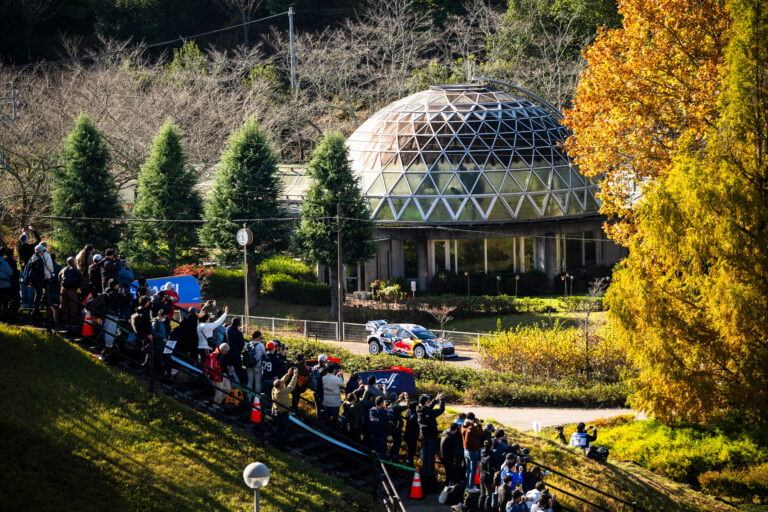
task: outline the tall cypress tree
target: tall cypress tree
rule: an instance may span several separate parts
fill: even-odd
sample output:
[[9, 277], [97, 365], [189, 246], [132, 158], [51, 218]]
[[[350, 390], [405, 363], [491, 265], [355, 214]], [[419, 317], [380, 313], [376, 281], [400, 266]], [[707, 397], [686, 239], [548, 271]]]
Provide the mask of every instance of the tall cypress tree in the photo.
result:
[[345, 218], [342, 222], [342, 259], [345, 264], [353, 264], [372, 256], [375, 249], [372, 240], [373, 224], [370, 218], [370, 211], [363, 197], [359, 183], [351, 168], [345, 138], [339, 133], [328, 133], [316, 148], [308, 165], [308, 170], [312, 183], [308, 191], [306, 200], [302, 206], [302, 221], [295, 234], [294, 243], [298, 252], [311, 261], [326, 265], [330, 267], [332, 298], [331, 304], [332, 314], [336, 313], [338, 305], [337, 266], [337, 223], [333, 219], [337, 214], [337, 205], [341, 206], [341, 216]]
[[[109, 152], [101, 134], [88, 114], [82, 113], [77, 118], [73, 129], [66, 138], [62, 158], [63, 167], [54, 175], [51, 208], [52, 215], [68, 217], [95, 217], [116, 218], [122, 216], [123, 211], [119, 204], [116, 186], [108, 170], [110, 158]], [[55, 242], [62, 255], [73, 255], [89, 242], [101, 248], [114, 244], [119, 238], [119, 226], [107, 221], [61, 220], [53, 223], [56, 229]]]
[[[211, 195], [205, 206], [205, 223], [199, 231], [200, 240], [204, 246], [212, 250], [212, 256], [221, 261], [229, 263], [237, 262], [242, 256], [242, 250], [236, 242], [236, 233], [244, 224], [231, 221], [235, 219], [274, 219], [286, 216], [286, 212], [278, 198], [281, 188], [278, 172], [278, 159], [266, 136], [256, 121], [249, 120], [233, 131], [223, 152]], [[245, 224], [253, 232], [254, 242], [249, 249], [249, 266], [251, 270], [266, 255], [280, 250], [286, 246], [287, 226], [283, 221], [249, 222]], [[249, 277], [254, 280], [253, 286], [249, 286], [249, 294], [257, 291], [255, 271], [249, 271]]]
[[[175, 220], [200, 219], [202, 207], [200, 195], [194, 188], [197, 180], [195, 174], [187, 165], [187, 158], [182, 147], [182, 137], [180, 131], [171, 121], [167, 121], [154, 139], [148, 158], [142, 166], [137, 181], [137, 197], [133, 212], [134, 218]], [[197, 226], [193, 223], [161, 222], [137, 222], [132, 225], [130, 245], [126, 244], [135, 259], [167, 264], [174, 267], [183, 251], [189, 251], [197, 242]]]

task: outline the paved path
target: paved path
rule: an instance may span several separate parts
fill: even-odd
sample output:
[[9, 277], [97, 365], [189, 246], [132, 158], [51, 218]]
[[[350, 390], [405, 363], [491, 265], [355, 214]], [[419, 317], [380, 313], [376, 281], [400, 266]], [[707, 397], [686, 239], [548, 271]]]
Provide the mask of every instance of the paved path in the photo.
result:
[[494, 407], [462, 405], [457, 404], [446, 407], [463, 412], [473, 411], [478, 417], [485, 420], [492, 419], [507, 426], [516, 428], [523, 431], [532, 430], [532, 421], [538, 421], [544, 427], [553, 426], [582, 421], [588, 424], [595, 419], [612, 417], [624, 414], [634, 414], [640, 419], [645, 419], [645, 415], [629, 409], [587, 409], [565, 408], [544, 408]]
[[[477, 352], [471, 349], [463, 348], [457, 348], [456, 352], [458, 357], [454, 358], [446, 359], [447, 363], [451, 364], [479, 369], [481, 368]], [[368, 344], [361, 342], [344, 342], [323, 340], [323, 342], [338, 345], [357, 355], [369, 355]], [[409, 358], [403, 357], [403, 361], [408, 361]]]

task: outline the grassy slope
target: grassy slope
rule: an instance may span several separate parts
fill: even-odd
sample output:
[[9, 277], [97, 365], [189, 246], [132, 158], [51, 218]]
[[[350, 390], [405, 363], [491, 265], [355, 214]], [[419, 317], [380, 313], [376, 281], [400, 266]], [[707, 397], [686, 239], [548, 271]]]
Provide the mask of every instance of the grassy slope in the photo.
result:
[[0, 382], [4, 391], [0, 396], [0, 418], [2, 474], [0, 489], [3, 510], [28, 510], [127, 511], [252, 510], [252, 495], [242, 482], [242, 469], [253, 460], [264, 462], [273, 474], [269, 485], [262, 494], [262, 510], [369, 510], [370, 499], [344, 486], [340, 481], [303, 468], [297, 470], [294, 460], [279, 452], [257, 448], [254, 439], [163, 398], [150, 397], [133, 378], [102, 364], [91, 355], [57, 337], [49, 338], [35, 330], [0, 326], [3, 356], [0, 360]]
[[[672, 510], [679, 512], [728, 512], [736, 509], [693, 490], [688, 486], [674, 482], [634, 464], [609, 459], [609, 463], [603, 464], [588, 459], [578, 452], [549, 441], [549, 436], [535, 437], [512, 428], [505, 428], [510, 443], [518, 443], [522, 446], [531, 448], [531, 457], [537, 461], [598, 489], [628, 501], [635, 501], [649, 511]], [[556, 475], [551, 475], [544, 480], [553, 485], [602, 505], [609, 510], [629, 510], [618, 503], [591, 491], [584, 491], [578, 486]], [[554, 490], [552, 491], [563, 503], [576, 510], [594, 510]], [[456, 411], [448, 411], [440, 419], [441, 427], [445, 428], [450, 420], [457, 416]], [[499, 422], [486, 418], [498, 427]]]

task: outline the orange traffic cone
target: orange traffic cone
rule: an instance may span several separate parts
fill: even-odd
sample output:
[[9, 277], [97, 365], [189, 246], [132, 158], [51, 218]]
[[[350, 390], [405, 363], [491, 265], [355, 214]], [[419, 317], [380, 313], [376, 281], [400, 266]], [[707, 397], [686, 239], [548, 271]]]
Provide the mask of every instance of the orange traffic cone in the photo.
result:
[[474, 484], [476, 487], [480, 485], [480, 484], [479, 465], [476, 471], [474, 480]]
[[416, 469], [412, 485], [412, 488], [410, 492], [410, 498], [414, 500], [420, 500], [424, 499], [422, 491], [420, 476], [417, 467]]
[[254, 398], [251, 415], [251, 422], [255, 423], [259, 423], [262, 421], [261, 414], [261, 410], [260, 399], [257, 394]]
[[83, 325], [82, 332], [82, 336], [86, 337], [90, 337], [94, 336], [93, 321], [92, 313], [86, 309], [85, 312], [86, 312], [85, 319]]

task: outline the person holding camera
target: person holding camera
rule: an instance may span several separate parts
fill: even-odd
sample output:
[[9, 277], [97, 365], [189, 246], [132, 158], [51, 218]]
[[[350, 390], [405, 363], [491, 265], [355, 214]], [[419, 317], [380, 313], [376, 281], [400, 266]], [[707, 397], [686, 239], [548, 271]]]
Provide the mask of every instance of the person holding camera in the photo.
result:
[[323, 414], [323, 418], [330, 426], [337, 426], [339, 415], [339, 409], [342, 403], [341, 394], [345, 389], [343, 377], [343, 371], [339, 365], [332, 365], [327, 374], [323, 376], [322, 381], [323, 392], [322, 396]]
[[577, 431], [571, 435], [569, 446], [584, 449], [588, 448], [592, 442], [596, 441], [597, 435], [597, 430], [595, 426], [590, 426], [585, 428], [585, 422], [579, 422], [577, 425]]
[[[429, 395], [421, 395], [417, 409], [418, 422], [420, 427], [422, 438], [421, 458], [423, 466], [422, 469], [422, 476], [425, 492], [435, 492], [438, 486], [435, 474], [435, 454], [437, 453], [439, 444], [439, 432], [436, 419], [439, 416], [445, 411], [445, 404], [442, 392], [437, 394], [435, 398], [431, 400]], [[438, 406], [437, 410], [434, 406]]]

